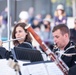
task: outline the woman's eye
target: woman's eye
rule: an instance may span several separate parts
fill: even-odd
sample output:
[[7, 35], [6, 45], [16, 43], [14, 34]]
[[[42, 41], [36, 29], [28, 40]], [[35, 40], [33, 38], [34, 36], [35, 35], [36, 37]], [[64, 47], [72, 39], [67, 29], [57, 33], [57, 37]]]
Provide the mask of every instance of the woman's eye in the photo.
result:
[[16, 31], [15, 34], [17, 33], [21, 33], [23, 31]]
[[19, 33], [21, 32], [23, 31], [19, 31]]

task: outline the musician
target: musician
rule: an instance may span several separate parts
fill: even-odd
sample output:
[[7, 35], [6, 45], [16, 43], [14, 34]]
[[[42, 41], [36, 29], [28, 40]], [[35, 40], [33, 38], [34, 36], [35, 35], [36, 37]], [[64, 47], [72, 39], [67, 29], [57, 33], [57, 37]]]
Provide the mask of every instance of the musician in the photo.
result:
[[24, 23], [18, 23], [14, 28], [12, 34], [12, 39], [22, 38], [23, 39], [15, 40], [13, 42], [14, 46], [25, 47], [31, 48], [29, 47], [31, 46], [26, 46], [25, 43], [26, 41], [27, 43], [32, 45], [32, 38], [30, 34], [27, 30], [28, 29], [25, 29], [26, 24]]
[[[26, 30], [28, 29], [25, 29], [26, 24], [24, 23], [19, 23], [16, 25], [15, 26], [12, 33], [12, 39], [16, 39], [18, 40], [13, 40], [13, 45], [17, 47], [31, 48], [33, 48], [32, 43], [32, 39], [30, 33]], [[11, 53], [8, 51], [4, 51], [6, 50], [2, 47], [0, 47], [0, 56], [3, 58], [5, 58], [6, 52], [8, 55], [8, 57]], [[3, 42], [1, 40], [0, 42], [0, 46], [2, 46]], [[17, 39], [17, 38], [21, 38], [22, 39]]]
[[58, 47], [56, 51], [55, 52], [58, 56], [58, 57], [62, 59], [69, 68], [75, 65], [76, 57], [76, 53], [75, 55], [76, 51], [75, 46], [73, 42], [70, 41], [70, 31], [67, 26], [68, 25], [62, 24], [60, 24], [54, 27], [52, 32], [53, 32], [54, 41], [57, 47]]

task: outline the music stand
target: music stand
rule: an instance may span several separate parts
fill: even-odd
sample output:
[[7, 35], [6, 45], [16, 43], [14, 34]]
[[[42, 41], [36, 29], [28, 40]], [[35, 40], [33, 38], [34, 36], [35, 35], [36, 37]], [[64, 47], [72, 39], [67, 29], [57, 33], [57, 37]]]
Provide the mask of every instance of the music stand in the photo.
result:
[[21, 60], [33, 62], [39, 61], [43, 61], [43, 58], [39, 50], [27, 48], [18, 47], [14, 47], [14, 52], [17, 60]]

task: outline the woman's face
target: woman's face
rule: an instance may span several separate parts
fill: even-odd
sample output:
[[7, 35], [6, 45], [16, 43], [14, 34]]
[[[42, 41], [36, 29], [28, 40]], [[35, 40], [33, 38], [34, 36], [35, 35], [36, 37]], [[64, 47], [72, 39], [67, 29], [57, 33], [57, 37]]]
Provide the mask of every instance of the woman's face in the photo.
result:
[[62, 14], [62, 10], [57, 10], [59, 16], [60, 15]]
[[19, 26], [17, 27], [16, 28], [15, 36], [17, 40], [17, 38], [23, 38], [18, 40], [20, 42], [18, 43], [23, 43], [25, 39], [27, 34], [22, 27]]

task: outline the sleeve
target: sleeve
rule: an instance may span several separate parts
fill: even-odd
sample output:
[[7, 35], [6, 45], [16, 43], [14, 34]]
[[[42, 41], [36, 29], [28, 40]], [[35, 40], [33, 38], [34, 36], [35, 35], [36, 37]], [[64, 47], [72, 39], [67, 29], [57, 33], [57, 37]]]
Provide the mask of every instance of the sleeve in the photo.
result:
[[0, 47], [0, 56], [4, 59], [5, 57], [8, 61], [9, 58], [13, 58], [13, 56], [11, 52], [12, 51], [7, 51], [4, 47]]

